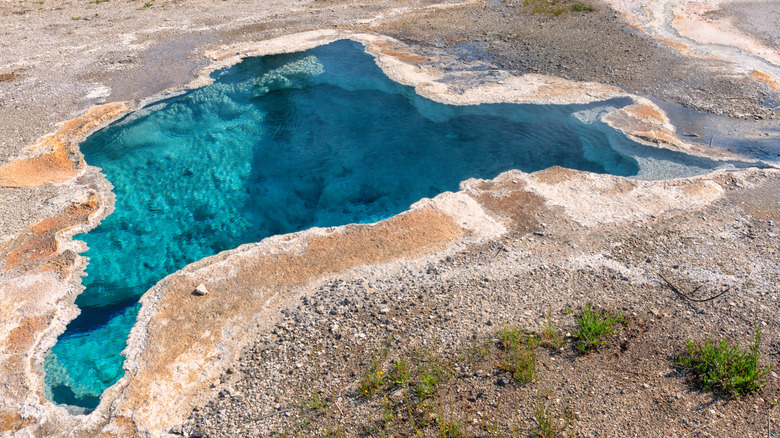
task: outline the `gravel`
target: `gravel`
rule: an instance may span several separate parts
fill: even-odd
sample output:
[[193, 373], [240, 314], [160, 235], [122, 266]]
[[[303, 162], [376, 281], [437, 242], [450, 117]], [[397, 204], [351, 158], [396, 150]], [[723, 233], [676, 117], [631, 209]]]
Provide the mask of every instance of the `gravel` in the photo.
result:
[[[683, 352], [686, 339], [722, 338], [747, 344], [756, 325], [763, 329], [763, 364], [775, 364], [780, 358], [780, 323], [777, 319], [780, 272], [780, 181], [774, 180], [753, 188], [732, 187], [724, 199], [704, 209], [642, 222], [585, 229], [558, 217], [548, 217], [545, 236], [516, 232], [502, 239], [421, 264], [410, 261], [394, 271], [375, 275], [348, 275], [330, 280], [303, 295], [298, 302], [282, 311], [273, 331], [258, 339], [213, 389], [211, 398], [193, 411], [179, 433], [212, 436], [318, 436], [325, 431], [339, 430], [347, 436], [371, 436], [379, 433], [371, 428], [382, 423], [383, 403], [403, 403], [404, 389], [395, 387], [369, 399], [358, 394], [358, 383], [376, 356], [381, 362], [380, 369], [389, 374], [396, 359], [435, 350], [455, 375], [444, 383], [431, 404], [455, 413], [464, 433], [478, 435], [487, 420], [510, 426], [533, 430], [535, 407], [541, 393], [547, 406], [560, 417], [568, 412], [576, 417], [568, 436], [732, 436], [738, 429], [743, 436], [761, 436], [779, 416], [771, 401], [779, 397], [777, 374], [769, 373], [767, 390], [735, 401], [697, 387], [688, 373], [674, 366], [674, 358]], [[504, 324], [515, 324], [540, 333], [548, 317], [569, 340], [574, 330], [576, 313], [589, 301], [599, 308], [626, 315], [631, 322], [597, 352], [581, 357], [568, 342], [562, 350], [539, 349], [537, 384], [521, 385], [490, 362], [465, 358], [477, 342], [490, 341]], [[684, 292], [702, 299], [728, 289], [724, 296], [702, 303], [688, 301], [661, 284], [660, 273]], [[317, 413], [302, 407], [316, 393], [331, 410]]]
[[[521, 0], [502, 1], [500, 5], [453, 9], [404, 17], [381, 26], [379, 30], [402, 40], [430, 46], [446, 47], [469, 46], [486, 53], [497, 66], [518, 73], [540, 73], [581, 81], [592, 81], [616, 85], [632, 93], [652, 96], [698, 110], [747, 118], [776, 118], [774, 110], [763, 105], [773, 91], [743, 74], [729, 71], [720, 62], [683, 56], [664, 44], [647, 36], [629, 24], [609, 7], [599, 2], [589, 2], [597, 6], [594, 12], [565, 12], [557, 16], [547, 13], [531, 13], [532, 9]], [[557, 1], [563, 7], [570, 6], [575, 1]]]

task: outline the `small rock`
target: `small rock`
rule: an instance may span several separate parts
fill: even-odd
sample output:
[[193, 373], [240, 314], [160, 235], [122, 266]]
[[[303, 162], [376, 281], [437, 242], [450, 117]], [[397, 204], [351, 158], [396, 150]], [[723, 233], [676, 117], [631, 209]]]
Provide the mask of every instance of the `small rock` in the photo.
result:
[[503, 387], [507, 386], [509, 383], [509, 379], [503, 376], [496, 380], [496, 385]]
[[207, 287], [202, 283], [197, 286], [193, 292], [194, 295], [201, 296], [207, 295], [209, 293]]

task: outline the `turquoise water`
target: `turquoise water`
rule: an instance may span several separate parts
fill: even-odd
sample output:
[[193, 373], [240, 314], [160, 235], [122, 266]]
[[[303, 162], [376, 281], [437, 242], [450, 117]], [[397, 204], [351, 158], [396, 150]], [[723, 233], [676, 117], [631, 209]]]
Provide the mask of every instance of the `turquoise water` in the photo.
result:
[[[88, 163], [101, 168], [115, 188], [116, 210], [95, 229], [80, 237], [89, 245], [86, 289], [75, 302], [83, 312], [68, 327], [46, 360], [46, 381], [53, 401], [94, 409], [102, 391], [123, 376], [121, 351], [138, 310], [138, 298], [158, 280], [194, 261], [241, 244], [312, 227], [375, 221], [399, 213], [421, 198], [457, 189], [459, 182], [471, 177], [491, 178], [508, 169], [534, 171], [554, 165], [626, 176], [638, 173], [637, 160], [615, 151], [642, 148], [599, 122], [585, 125], [571, 114], [594, 106], [544, 106], [497, 104], [470, 106], [447, 106], [420, 97], [411, 89], [389, 80], [356, 42], [340, 41], [304, 52], [247, 59], [235, 66], [215, 73], [212, 85], [159, 101], [90, 136], [80, 147]], [[617, 107], [629, 101], [609, 101]]]

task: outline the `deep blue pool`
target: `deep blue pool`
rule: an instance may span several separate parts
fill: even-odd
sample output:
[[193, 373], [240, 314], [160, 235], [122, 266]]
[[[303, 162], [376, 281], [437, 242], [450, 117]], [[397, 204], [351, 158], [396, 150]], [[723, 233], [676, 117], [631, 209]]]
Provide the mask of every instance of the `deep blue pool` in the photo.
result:
[[[80, 146], [88, 164], [102, 168], [116, 193], [116, 210], [90, 233], [79, 237], [89, 245], [86, 290], [76, 301], [83, 313], [70, 324], [46, 360], [46, 381], [55, 402], [94, 408], [102, 391], [123, 376], [121, 351], [137, 314], [139, 297], [157, 281], [192, 262], [247, 242], [313, 227], [375, 221], [399, 213], [419, 199], [458, 189], [459, 182], [472, 177], [491, 178], [511, 168], [530, 172], [555, 165], [601, 173], [635, 175], [639, 168], [636, 160], [615, 151], [640, 147], [601, 123], [584, 124], [571, 114], [592, 107], [495, 104], [448, 106], [417, 96], [412, 89], [389, 80], [357, 42], [340, 41], [304, 52], [253, 58], [214, 74], [215, 83], [153, 104], [92, 135]], [[613, 107], [628, 104], [627, 100], [609, 102]]]

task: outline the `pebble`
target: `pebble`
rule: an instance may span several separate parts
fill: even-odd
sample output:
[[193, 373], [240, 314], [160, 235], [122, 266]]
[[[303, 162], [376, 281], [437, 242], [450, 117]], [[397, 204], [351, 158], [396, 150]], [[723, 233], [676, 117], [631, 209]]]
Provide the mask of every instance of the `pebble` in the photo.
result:
[[207, 295], [209, 292], [205, 285], [201, 283], [194, 289], [193, 293], [194, 295], [201, 296]]

